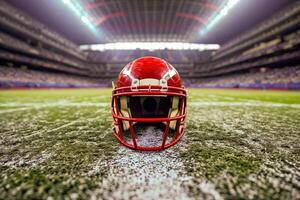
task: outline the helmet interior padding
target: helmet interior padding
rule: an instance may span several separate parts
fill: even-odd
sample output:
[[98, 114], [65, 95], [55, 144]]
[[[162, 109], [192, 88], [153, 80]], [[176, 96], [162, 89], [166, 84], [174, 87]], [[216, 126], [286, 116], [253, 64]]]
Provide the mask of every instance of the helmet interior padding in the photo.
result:
[[131, 109], [131, 113], [133, 118], [163, 118], [168, 117], [169, 110], [171, 106], [171, 97], [151, 96], [131, 96], [133, 97], [129, 97], [129, 106]]

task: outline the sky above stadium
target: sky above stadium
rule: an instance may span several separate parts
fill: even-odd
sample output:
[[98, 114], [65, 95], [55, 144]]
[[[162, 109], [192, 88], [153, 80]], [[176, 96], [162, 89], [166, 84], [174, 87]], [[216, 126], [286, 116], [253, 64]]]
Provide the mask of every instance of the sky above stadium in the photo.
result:
[[[227, 41], [237, 36], [247, 30], [252, 28], [257, 24], [261, 23], [265, 19], [269, 17], [277, 11], [294, 0], [240, 0], [237, 5], [208, 32], [204, 35], [196, 37], [196, 42], [216, 44], [223, 44]], [[101, 36], [96, 36], [88, 27], [84, 26], [81, 20], [75, 16], [73, 11], [65, 6], [61, 0], [28, 0], [24, 1], [16, 0], [5, 0], [44, 24], [51, 29], [61, 34], [67, 38], [78, 44], [90, 44], [103, 42]]]

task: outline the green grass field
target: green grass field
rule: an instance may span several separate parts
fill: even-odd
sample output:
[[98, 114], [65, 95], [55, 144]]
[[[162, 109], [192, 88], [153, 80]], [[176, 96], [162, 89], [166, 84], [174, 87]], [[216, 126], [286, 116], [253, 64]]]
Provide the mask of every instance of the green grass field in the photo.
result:
[[111, 89], [72, 89], [68, 90], [36, 90], [0, 91], [0, 199], [167, 199], [300, 199], [300, 92], [236, 90], [189, 89], [187, 125], [184, 138], [175, 146], [162, 152], [135, 152], [120, 146], [113, 136], [111, 128], [110, 99]]

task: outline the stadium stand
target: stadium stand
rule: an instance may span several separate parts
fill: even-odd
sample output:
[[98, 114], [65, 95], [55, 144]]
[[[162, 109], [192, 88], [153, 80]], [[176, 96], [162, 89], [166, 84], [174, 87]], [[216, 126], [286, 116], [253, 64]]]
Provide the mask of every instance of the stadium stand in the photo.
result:
[[212, 51], [205, 51], [201, 52], [194, 50], [185, 51], [167, 50], [158, 50], [154, 51], [140, 50], [111, 50], [103, 52], [97, 51], [86, 51], [88, 54], [88, 59], [96, 63], [102, 62], [106, 63], [106, 76], [116, 77], [123, 67], [128, 63], [137, 58], [144, 56], [154, 56], [162, 58], [166, 60], [171, 63], [178, 70], [182, 77], [187, 78], [193, 73], [193, 63], [201, 61], [209, 61]]
[[154, 56], [163, 58], [167, 60], [172, 63], [193, 63], [209, 61], [211, 57], [212, 51], [206, 51], [200, 52], [196, 50], [187, 50], [183, 51], [173, 50], [158, 50], [154, 51], [140, 50], [108, 50], [103, 52], [99, 51], [86, 51], [88, 54], [89, 59], [90, 59], [96, 62], [115, 63], [127, 63], [131, 61], [136, 58], [138, 58], [142, 56]]
[[199, 88], [197, 87], [214, 88], [240, 88], [263, 89], [278, 89], [295, 90], [300, 88], [300, 66], [293, 66], [291, 67], [267, 68], [260, 68], [260, 70], [255, 70], [257, 71], [230, 74], [214, 77], [207, 78], [189, 79], [185, 79], [185, 85], [189, 87], [194, 87]]
[[[86, 53], [82, 52], [77, 45], [54, 32], [24, 13], [5, 2], [1, 0], [0, 5], [0, 23], [1, 27], [0, 34], [0, 50], [1, 70], [3, 71], [5, 67], [10, 66], [8, 63], [14, 66], [20, 66], [20, 65], [42, 71], [43, 76], [47, 76], [47, 69], [49, 74], [49, 79], [56, 80], [51, 78], [53, 75], [53, 71], [55, 71], [56, 75], [66, 78], [66, 74], [70, 74], [70, 76], [84, 76], [88, 79], [96, 75], [101, 82], [101, 74], [105, 69], [104, 64], [99, 62], [95, 64], [87, 61], [87, 57]], [[37, 81], [35, 86], [41, 86], [39, 75], [41, 75], [35, 71], [20, 71], [20, 74], [15, 71], [19, 68], [14, 69], [16, 75], [25, 75], [26, 73], [31, 78], [18, 83], [25, 87], [24, 82]], [[72, 79], [67, 79], [68, 84], [74, 83], [73, 86], [81, 87], [80, 79], [74, 78]], [[12, 81], [7, 85], [14, 86], [15, 76], [7, 76], [12, 78]], [[1, 76], [2, 85], [9, 80], [3, 76]], [[56, 86], [52, 80], [51, 87]], [[61, 82], [59, 80], [57, 87], [60, 87]], [[37, 78], [34, 78], [33, 74], [37, 74]], [[26, 84], [30, 87], [35, 84]], [[12, 73], [3, 73], [7, 75]], [[48, 83], [46, 80], [45, 82], [46, 86]], [[96, 85], [90, 85], [94, 87]], [[100, 84], [99, 86], [104, 86]]]
[[78, 58], [84, 59], [85, 57], [80, 51], [75, 44], [74, 44], [53, 31], [51, 31], [46, 27], [32, 18], [1, 0], [0, 4], [0, 8], [1, 16], [0, 20], [5, 29], [10, 29], [13, 31], [19, 31], [23, 36], [28, 37], [25, 39], [31, 39], [39, 41], [56, 49], [59, 51], [65, 52]]
[[[282, 88], [300, 89], [299, 84], [300, 80], [299, 75], [291, 73], [285, 73], [284, 77], [280, 77], [280, 72], [287, 72], [298, 71], [298, 66], [300, 55], [300, 50], [299, 46], [300, 42], [300, 2], [296, 1], [269, 19], [233, 40], [225, 44], [214, 54], [209, 62], [204, 62], [195, 64], [195, 71], [194, 75], [197, 77], [208, 77], [205, 79], [209, 81], [209, 87], [213, 87], [213, 85], [217, 87], [240, 87], [235, 84], [228, 84], [233, 82], [227, 80], [233, 79], [236, 84], [239, 80], [243, 83], [243, 79], [245, 72], [248, 72], [246, 76], [252, 83], [257, 80], [261, 82], [260, 84], [252, 85], [241, 85], [241, 87], [261, 88], [265, 88], [266, 81], [271, 85], [266, 88]], [[262, 73], [258, 72], [254, 73], [249, 73], [263, 67], [270, 69], [267, 73]], [[286, 83], [291, 81], [292, 87], [287, 87]], [[212, 84], [211, 80], [217, 81], [215, 84]], [[278, 66], [282, 66], [282, 69], [278, 69]], [[207, 84], [200, 84], [203, 86], [208, 86]], [[220, 80], [224, 77], [224, 82]], [[276, 83], [277, 85], [271, 86]]]
[[86, 77], [61, 73], [51, 72], [47, 71], [45, 72], [38, 70], [27, 69], [25, 66], [17, 68], [15, 67], [10, 67], [0, 66], [0, 88], [28, 88], [26, 87], [35, 88], [87, 88], [104, 87], [108, 87], [109, 80], [105, 79], [93, 78]]
[[154, 51], [140, 50], [130, 50], [84, 51], [80, 50], [79, 46], [60, 35], [4, 1], [0, 1], [0, 73], [1, 87], [7, 88], [18, 87], [70, 87], [98, 87], [109, 86], [111, 81], [115, 78], [125, 64], [139, 57], [148, 55], [160, 57], [167, 60], [175, 66], [189, 87], [255, 88], [282, 89], [300, 89], [299, 65], [300, 51], [300, 2], [296, 1], [270, 18], [234, 39], [226, 43], [217, 51], [206, 51], [186, 50], [182, 51], [174, 50], [158, 50]]

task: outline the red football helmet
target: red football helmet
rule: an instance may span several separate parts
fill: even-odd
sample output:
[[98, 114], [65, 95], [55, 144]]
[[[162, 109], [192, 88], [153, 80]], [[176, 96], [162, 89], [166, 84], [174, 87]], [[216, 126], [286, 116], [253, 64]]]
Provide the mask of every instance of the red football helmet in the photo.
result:
[[[179, 75], [173, 66], [160, 58], [146, 56], [148, 57], [141, 57], [126, 65], [120, 73], [115, 86], [113, 83], [112, 102], [113, 130], [115, 136], [121, 143], [127, 147], [138, 150], [144, 150], [148, 151], [153, 150], [163, 150], [177, 143], [183, 135], [184, 131], [184, 124], [186, 116], [187, 93], [183, 86]], [[162, 143], [158, 146], [143, 146], [139, 145], [136, 139], [136, 135], [134, 126], [139, 123], [146, 124], [160, 123], [165, 128], [162, 137]], [[128, 142], [125, 138], [125, 134], [133, 142]]]

